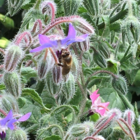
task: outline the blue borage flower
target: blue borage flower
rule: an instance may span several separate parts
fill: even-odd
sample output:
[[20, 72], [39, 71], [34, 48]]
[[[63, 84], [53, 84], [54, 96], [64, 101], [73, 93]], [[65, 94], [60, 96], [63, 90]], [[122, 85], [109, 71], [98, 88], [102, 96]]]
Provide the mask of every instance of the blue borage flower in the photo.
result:
[[88, 36], [88, 34], [84, 34], [80, 36], [76, 36], [76, 31], [72, 24], [70, 22], [69, 27], [69, 31], [67, 37], [63, 38], [65, 39], [55, 40], [50, 40], [47, 36], [43, 35], [40, 34], [39, 37], [40, 45], [42, 45], [34, 49], [30, 50], [31, 53], [36, 52], [42, 51], [43, 49], [51, 47], [55, 49], [55, 48], [57, 49], [62, 48], [66, 49], [68, 45], [69, 45], [75, 42], [80, 42], [85, 41]]
[[18, 119], [16, 119], [13, 117], [13, 113], [12, 110], [10, 110], [6, 117], [2, 119], [0, 119], [0, 136], [1, 140], [4, 140], [6, 136], [6, 131], [9, 127], [12, 131], [13, 130], [15, 129], [14, 124], [16, 122], [22, 122], [28, 120], [31, 115], [31, 112], [28, 113]]

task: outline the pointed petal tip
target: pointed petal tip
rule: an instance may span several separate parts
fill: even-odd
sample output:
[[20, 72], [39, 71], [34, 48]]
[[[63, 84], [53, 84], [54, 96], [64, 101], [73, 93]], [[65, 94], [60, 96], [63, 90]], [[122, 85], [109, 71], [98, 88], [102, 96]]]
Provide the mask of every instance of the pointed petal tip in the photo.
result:
[[18, 121], [21, 122], [25, 121], [29, 119], [31, 115], [31, 112], [28, 113], [24, 115], [20, 118], [19, 117]]

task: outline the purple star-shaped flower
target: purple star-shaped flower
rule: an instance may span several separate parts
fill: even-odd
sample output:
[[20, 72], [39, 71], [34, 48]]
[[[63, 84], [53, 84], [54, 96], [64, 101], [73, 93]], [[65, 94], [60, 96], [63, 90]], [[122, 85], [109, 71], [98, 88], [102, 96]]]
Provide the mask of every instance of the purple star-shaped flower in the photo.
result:
[[17, 122], [22, 122], [28, 120], [31, 114], [31, 112], [28, 113], [18, 119], [16, 119], [13, 117], [13, 113], [12, 110], [10, 110], [6, 117], [2, 119], [0, 119], [0, 136], [1, 140], [4, 140], [6, 136], [6, 131], [9, 127], [12, 131], [14, 128], [14, 123]]
[[43, 35], [40, 34], [39, 37], [40, 45], [42, 45], [34, 49], [30, 50], [31, 53], [36, 52], [42, 51], [43, 49], [51, 47], [55, 49], [64, 48], [64, 49], [68, 47], [67, 46], [75, 42], [80, 42], [85, 41], [88, 36], [88, 34], [84, 34], [80, 36], [76, 36], [76, 31], [72, 24], [70, 22], [69, 27], [69, 31], [67, 37], [63, 38], [65, 39], [54, 40], [50, 40], [47, 36]]

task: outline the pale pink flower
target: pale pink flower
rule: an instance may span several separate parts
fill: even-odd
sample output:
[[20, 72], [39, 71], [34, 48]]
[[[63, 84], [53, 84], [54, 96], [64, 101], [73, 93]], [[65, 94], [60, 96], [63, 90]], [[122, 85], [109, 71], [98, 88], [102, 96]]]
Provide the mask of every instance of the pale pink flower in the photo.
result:
[[99, 98], [100, 94], [97, 94], [99, 89], [95, 91], [90, 95], [90, 98], [92, 102], [91, 110], [94, 112], [99, 113], [102, 117], [105, 113], [107, 109], [108, 111], [108, 108], [107, 108], [109, 104], [109, 102], [103, 103], [102, 104], [101, 100], [100, 96]]

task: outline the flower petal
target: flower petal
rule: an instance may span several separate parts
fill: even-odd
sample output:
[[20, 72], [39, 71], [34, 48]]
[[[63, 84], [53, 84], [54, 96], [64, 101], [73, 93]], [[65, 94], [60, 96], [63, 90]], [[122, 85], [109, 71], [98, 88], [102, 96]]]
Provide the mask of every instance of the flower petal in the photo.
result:
[[13, 117], [13, 115], [12, 110], [10, 110], [6, 117], [4, 119], [0, 120], [0, 125], [6, 125], [7, 121], [11, 120]]
[[110, 103], [108, 102], [104, 102], [106, 103], [100, 103], [100, 105], [104, 106], [106, 109]]
[[76, 31], [73, 25], [70, 23], [69, 26], [69, 31], [67, 37], [69, 37], [69, 39], [74, 39], [76, 36]]
[[21, 122], [25, 121], [29, 119], [31, 115], [31, 112], [30, 112], [26, 114], [17, 120], [17, 121]]
[[93, 105], [95, 101], [100, 95], [98, 94], [97, 93], [99, 89], [95, 91], [90, 95], [90, 98], [92, 102]]
[[76, 42], [80, 42], [85, 41], [88, 36], [88, 34], [83, 34], [83, 35], [76, 37], [75, 40]]
[[52, 42], [52, 44], [48, 43], [42, 45], [34, 49], [30, 50], [30, 53], [37, 52], [41, 51], [46, 48], [53, 47], [54, 46], [56, 42]]
[[[72, 41], [72, 43], [75, 42], [76, 32], [76, 31], [72, 24], [70, 22], [69, 27], [69, 31], [67, 37], [61, 40], [61, 44], [63, 45], [69, 43], [67, 42]], [[70, 42], [69, 44], [71, 44]]]
[[101, 110], [96, 110], [96, 112], [100, 114], [102, 117], [104, 115], [106, 110], [104, 109], [99, 109]]
[[7, 126], [12, 130], [14, 129], [14, 123], [18, 121], [15, 119], [13, 119], [9, 121]]
[[39, 39], [40, 45], [42, 45], [46, 43], [49, 43], [51, 41], [47, 36], [39, 34]]

